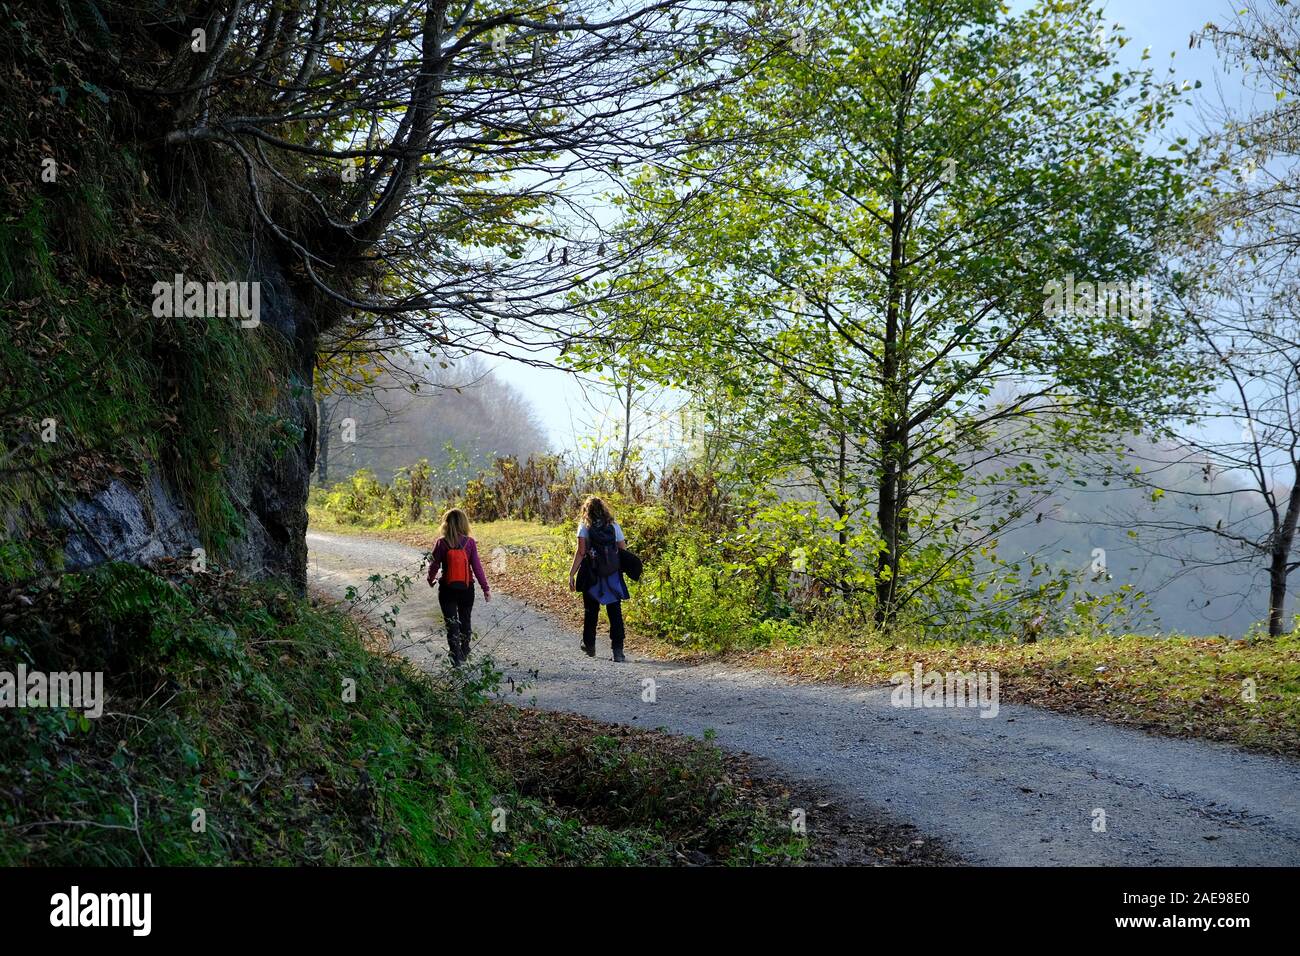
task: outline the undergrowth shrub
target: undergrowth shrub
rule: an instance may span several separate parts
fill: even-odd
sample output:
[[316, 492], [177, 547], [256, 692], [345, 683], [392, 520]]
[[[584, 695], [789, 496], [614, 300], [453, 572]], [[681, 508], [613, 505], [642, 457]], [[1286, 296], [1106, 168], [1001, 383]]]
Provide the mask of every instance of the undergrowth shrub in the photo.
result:
[[369, 469], [360, 469], [347, 478], [334, 483], [327, 489], [314, 489], [312, 499], [325, 513], [341, 523], [380, 528], [396, 527], [404, 523], [405, 517], [399, 501], [390, 486], [379, 481]]
[[578, 472], [559, 455], [538, 455], [521, 462], [513, 457], [498, 457], [491, 468], [459, 484], [431, 471], [426, 459], [397, 471], [391, 483], [380, 482], [370, 469], [359, 469], [349, 477], [313, 491], [313, 504], [341, 523], [390, 528], [436, 520], [449, 507], [462, 507], [472, 521], [521, 520], [575, 527], [581, 503], [590, 493], [602, 496], [641, 533], [652, 554], [657, 544], [667, 538], [674, 518], [707, 527], [725, 527], [731, 521], [724, 494], [714, 479], [686, 468], [673, 469], [659, 476], [633, 469], [593, 473]]
[[[21, 709], [0, 712], [0, 862], [7, 864], [206, 864], [240, 862], [460, 864], [490, 861], [490, 779], [466, 732], [467, 713], [484, 687], [472, 682], [437, 688], [400, 659], [372, 654], [350, 619], [312, 606], [271, 585], [249, 585], [217, 573], [163, 577], [133, 566], [116, 564], [60, 579], [60, 586], [36, 594], [29, 612], [5, 625], [2, 661], [10, 672], [18, 661], [46, 670], [102, 671], [109, 701], [102, 719], [90, 721], [66, 711]], [[195, 808], [206, 814], [206, 831], [194, 832]], [[345, 700], [346, 682], [355, 682], [355, 702]]]
[[[0, 865], [293, 865], [672, 864], [704, 852], [717, 862], [783, 862], [798, 858], [805, 842], [791, 835], [783, 807], [753, 801], [733, 785], [716, 749], [689, 740], [616, 742], [568, 718], [519, 712], [489, 700], [501, 678], [486, 657], [474, 668], [423, 674], [347, 614], [297, 598], [272, 582], [248, 583], [227, 572], [190, 573], [182, 562], [168, 561], [152, 571], [120, 563], [0, 592], [0, 682], [24, 665], [34, 671], [102, 671], [106, 699], [101, 717], [50, 707], [0, 707]], [[392, 603], [368, 587], [354, 608]], [[493, 827], [504, 809], [508, 826]]]

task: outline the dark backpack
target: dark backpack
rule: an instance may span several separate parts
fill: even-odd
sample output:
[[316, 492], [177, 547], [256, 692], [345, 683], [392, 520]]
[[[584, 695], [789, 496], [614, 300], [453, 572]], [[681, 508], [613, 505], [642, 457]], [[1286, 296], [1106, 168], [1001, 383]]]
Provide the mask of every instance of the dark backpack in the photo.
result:
[[612, 523], [588, 527], [588, 550], [591, 560], [592, 570], [597, 579], [603, 579], [619, 572], [620, 568], [619, 553]]

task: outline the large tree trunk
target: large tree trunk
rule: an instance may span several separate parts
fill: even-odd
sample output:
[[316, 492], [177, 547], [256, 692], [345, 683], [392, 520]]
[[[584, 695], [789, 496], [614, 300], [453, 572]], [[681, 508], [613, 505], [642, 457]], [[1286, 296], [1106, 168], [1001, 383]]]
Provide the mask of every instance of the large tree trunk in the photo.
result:
[[1286, 513], [1281, 526], [1276, 533], [1270, 560], [1269, 575], [1270, 584], [1269, 607], [1269, 634], [1274, 638], [1287, 632], [1285, 611], [1288, 586], [1288, 576], [1297, 527], [1297, 523], [1300, 519], [1300, 462], [1296, 466]]
[[892, 627], [895, 617], [900, 549], [903, 543], [899, 533], [901, 471], [904, 460], [902, 456], [902, 440], [906, 425], [899, 353], [903, 241], [905, 218], [901, 192], [904, 172], [903, 151], [904, 98], [900, 97], [894, 159], [894, 192], [890, 225], [890, 259], [887, 277], [887, 296], [881, 372], [883, 411], [880, 433], [880, 467], [878, 509], [878, 520], [881, 543], [877, 559], [876, 604], [874, 618], [877, 625], [886, 629]]
[[876, 606], [874, 618], [877, 625], [887, 629], [893, 626], [899, 607], [901, 556], [908, 540], [909, 528], [907, 513], [907, 478], [904, 464], [908, 457], [906, 437], [890, 428], [890, 444], [897, 450], [884, 458], [879, 491], [878, 523], [882, 542], [877, 561]]
[[1271, 555], [1269, 573], [1269, 636], [1277, 637], [1285, 633], [1285, 606], [1287, 589], [1286, 554], [1276, 551]]

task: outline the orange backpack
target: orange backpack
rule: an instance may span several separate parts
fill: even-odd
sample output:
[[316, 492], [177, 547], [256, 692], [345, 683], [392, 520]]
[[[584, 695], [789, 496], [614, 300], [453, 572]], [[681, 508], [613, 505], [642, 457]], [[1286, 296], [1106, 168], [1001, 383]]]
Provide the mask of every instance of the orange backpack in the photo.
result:
[[449, 542], [444, 561], [444, 570], [441, 581], [443, 586], [456, 590], [468, 589], [471, 585], [470, 563], [462, 541], [461, 546], [453, 549]]

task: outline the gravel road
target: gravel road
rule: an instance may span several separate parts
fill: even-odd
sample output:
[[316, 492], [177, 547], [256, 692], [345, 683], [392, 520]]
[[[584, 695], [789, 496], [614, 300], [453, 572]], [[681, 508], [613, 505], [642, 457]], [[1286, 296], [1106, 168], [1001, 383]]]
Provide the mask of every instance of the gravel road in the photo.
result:
[[[575, 712], [592, 718], [698, 736], [710, 729], [721, 747], [762, 757], [787, 777], [818, 786], [851, 808], [898, 817], [943, 840], [970, 862], [995, 865], [1300, 865], [1300, 763], [1251, 754], [1218, 744], [1160, 738], [1099, 722], [1006, 703], [992, 719], [973, 708], [900, 708], [891, 705], [891, 689], [792, 683], [774, 674], [633, 658], [618, 666], [610, 660], [603, 619], [596, 660], [584, 657], [573, 629], [503, 594], [486, 604], [479, 593], [474, 610], [475, 654], [491, 654], [506, 675], [529, 685], [521, 701], [540, 708]], [[309, 581], [337, 597], [374, 574], [408, 573], [416, 582], [398, 617], [413, 641], [404, 651], [422, 667], [443, 667], [446, 647], [435, 592], [423, 584], [420, 550], [378, 539], [309, 533]]]

